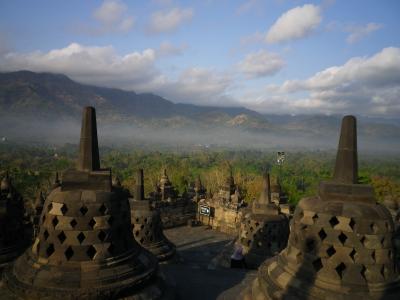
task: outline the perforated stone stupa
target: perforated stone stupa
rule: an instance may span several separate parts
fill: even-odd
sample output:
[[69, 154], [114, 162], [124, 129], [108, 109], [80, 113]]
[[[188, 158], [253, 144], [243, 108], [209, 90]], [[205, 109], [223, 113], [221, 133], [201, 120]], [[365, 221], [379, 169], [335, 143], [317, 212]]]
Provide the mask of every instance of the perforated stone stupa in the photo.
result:
[[280, 212], [280, 208], [274, 203], [271, 200], [270, 179], [269, 174], [265, 174], [264, 179], [264, 186], [262, 191], [258, 200], [254, 201], [252, 205], [251, 213], [245, 215], [242, 221], [239, 233], [239, 241], [242, 245], [247, 267], [256, 268], [267, 258], [276, 254], [286, 247], [289, 231], [289, 223], [287, 217]]
[[50, 193], [46, 199], [41, 217], [39, 233], [33, 245], [6, 270], [3, 277], [7, 290], [24, 299], [120, 299], [159, 299], [163, 294], [163, 284], [157, 275], [158, 265], [156, 257], [136, 243], [131, 233], [129, 202], [126, 194], [119, 188], [111, 187], [111, 170], [100, 168], [95, 109], [87, 106], [83, 112], [79, 157], [77, 168], [68, 170], [63, 173], [61, 185]]
[[137, 173], [135, 189], [135, 198], [130, 200], [132, 230], [134, 237], [138, 243], [155, 255], [160, 261], [164, 261], [173, 257], [176, 251], [175, 245], [167, 239], [163, 233], [163, 227], [162, 225], [159, 211], [151, 207], [151, 204], [149, 200], [145, 199], [144, 194], [144, 184], [143, 171], [141, 168]]
[[343, 120], [333, 180], [319, 184], [319, 196], [302, 199], [295, 210], [288, 245], [279, 255], [266, 261], [259, 269], [257, 278], [252, 285], [241, 297], [249, 299], [400, 299], [400, 278], [394, 262], [394, 248], [392, 242], [394, 227], [393, 221], [387, 209], [375, 200], [372, 186], [358, 184], [356, 120], [354, 116], [346, 116]]
[[24, 225], [24, 203], [22, 197], [15, 189], [12, 184], [8, 171], [2, 180], [0, 186], [0, 270], [17, 257], [24, 251], [31, 241], [30, 237], [26, 233]]

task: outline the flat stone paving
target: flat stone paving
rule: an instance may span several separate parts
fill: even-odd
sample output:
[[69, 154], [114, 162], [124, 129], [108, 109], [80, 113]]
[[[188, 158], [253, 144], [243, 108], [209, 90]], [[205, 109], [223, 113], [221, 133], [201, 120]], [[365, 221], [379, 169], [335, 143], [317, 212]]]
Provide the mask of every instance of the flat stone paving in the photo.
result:
[[[205, 226], [191, 227], [184, 226], [171, 229], [164, 230], [165, 235], [177, 246], [177, 257], [173, 262], [161, 265], [161, 269], [168, 278], [173, 281], [176, 286], [177, 293], [180, 299], [202, 300], [215, 299], [223, 300], [228, 299], [235, 295], [242, 280], [246, 278], [246, 282], [251, 280], [257, 272], [248, 270], [238, 269], [222, 268], [218, 262], [223, 252], [230, 248], [235, 237], [213, 230], [209, 229]], [[230, 293], [222, 295], [223, 291], [234, 291]]]

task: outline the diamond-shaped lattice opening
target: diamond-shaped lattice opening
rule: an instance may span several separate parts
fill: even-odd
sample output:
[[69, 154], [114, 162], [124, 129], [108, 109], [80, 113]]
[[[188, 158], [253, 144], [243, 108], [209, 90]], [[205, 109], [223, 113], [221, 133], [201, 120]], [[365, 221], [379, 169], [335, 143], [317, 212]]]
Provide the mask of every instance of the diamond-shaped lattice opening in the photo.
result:
[[53, 226], [56, 227], [59, 222], [57, 216], [55, 216], [52, 221]]
[[343, 274], [346, 268], [345, 264], [344, 263], [340, 263], [335, 269], [337, 273], [340, 277], [341, 279], [343, 276]]
[[67, 260], [69, 260], [73, 257], [74, 253], [74, 251], [73, 251], [71, 246], [69, 246], [65, 252], [66, 253], [64, 253]]
[[372, 223], [371, 222], [370, 227], [373, 233], [377, 233], [378, 229], [379, 229], [377, 225], [378, 224]]
[[318, 218], [318, 214], [314, 214], [314, 216], [312, 217], [314, 224], [317, 222]]
[[96, 222], [93, 218], [89, 221], [88, 225], [93, 229], [96, 224]]
[[111, 216], [110, 216], [107, 221], [110, 226], [112, 226], [113, 222], [114, 222], [114, 218]]
[[384, 265], [383, 264], [380, 270], [380, 272], [383, 278], [384, 277], [385, 279], [385, 274], [387, 270], [386, 266]]
[[364, 245], [366, 238], [364, 235], [360, 240], [360, 242]]
[[306, 247], [308, 251], [313, 251], [315, 248], [315, 240], [313, 239], [306, 239]]
[[362, 265], [360, 273], [362, 277], [366, 280], [366, 275], [365, 274], [367, 270], [365, 266], [363, 265]]
[[338, 223], [339, 225], [339, 220], [335, 217], [337, 216], [333, 216], [329, 221], [329, 222], [332, 227], [332, 228], [336, 226]]
[[323, 268], [323, 266], [322, 262], [320, 258], [316, 259], [315, 262], [314, 260], [312, 264], [315, 271], [316, 272], [317, 272]]
[[260, 225], [257, 221], [255, 224], [256, 228], [257, 227]]
[[349, 223], [349, 227], [350, 226], [352, 230], [354, 230], [356, 222], [355, 224], [355, 222], [353, 218], [351, 218]]
[[144, 238], [142, 237], [139, 242], [140, 242], [141, 245], [144, 241]]
[[375, 261], [376, 259], [376, 254], [374, 249], [371, 254], [372, 259]]
[[85, 240], [86, 236], [81, 232], [80, 232], [77, 237], [77, 238], [80, 243], [81, 245], [84, 240]]
[[385, 237], [382, 237], [381, 242], [382, 246], [385, 247]]
[[321, 241], [323, 241], [327, 236], [326, 231], [325, 233], [324, 229], [322, 229], [318, 232], [319, 238], [320, 236]]
[[135, 230], [135, 235], [136, 237], [139, 236], [140, 231], [138, 229], [136, 232]]
[[75, 228], [76, 224], [77, 226], [77, 221], [74, 219], [73, 218], [70, 222], [71, 227], [74, 228]]
[[61, 208], [60, 209], [61, 213], [64, 215], [67, 213], [68, 209], [66, 205], [67, 204], [63, 204]]
[[82, 206], [80, 209], [81, 214], [84, 216], [85, 216], [88, 211], [88, 208], [86, 206]]
[[107, 250], [111, 255], [114, 255], [115, 248], [113, 244], [110, 244], [110, 245]]
[[92, 246], [89, 246], [89, 247], [86, 253], [87, 253], [88, 257], [93, 260], [97, 252], [94, 246], [90, 245]]
[[250, 231], [253, 231], [254, 230], [253, 227], [250, 227]]
[[98, 235], [99, 240], [103, 242], [104, 241], [106, 237], [106, 233], [104, 231], [100, 231]]
[[331, 246], [327, 249], [327, 253], [329, 257], [332, 257], [336, 252], [335, 248], [332, 246]]
[[47, 207], [48, 209], [49, 212], [51, 210], [53, 206], [51, 202]]
[[147, 223], [148, 221], [148, 219], [146, 218], [144, 218], [144, 222]]
[[55, 251], [54, 245], [53, 244], [49, 244], [49, 245], [46, 250], [47, 257], [50, 257]]
[[355, 260], [355, 256], [357, 252], [356, 252], [354, 248], [353, 249], [350, 253], [349, 255], [354, 262]]
[[49, 236], [49, 234], [47, 230], [45, 230], [43, 234], [44, 240], [47, 240]]
[[44, 223], [46, 219], [46, 215], [43, 215], [42, 219], [42, 223]]
[[347, 239], [347, 237], [342, 231], [341, 233], [338, 237], [339, 241], [344, 245]]
[[61, 244], [65, 241], [67, 237], [66, 236], [64, 232], [65, 231], [61, 231], [61, 233], [57, 236], [59, 241], [60, 241]]
[[107, 212], [107, 207], [103, 204], [102, 204], [99, 209], [99, 212], [103, 215], [105, 215]]

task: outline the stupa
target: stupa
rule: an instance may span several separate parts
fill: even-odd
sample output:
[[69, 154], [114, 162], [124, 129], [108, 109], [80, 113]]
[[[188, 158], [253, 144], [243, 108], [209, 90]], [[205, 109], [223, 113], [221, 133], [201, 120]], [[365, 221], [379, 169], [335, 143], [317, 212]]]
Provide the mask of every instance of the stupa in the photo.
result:
[[30, 237], [26, 233], [24, 223], [24, 203], [21, 195], [16, 190], [12, 184], [8, 171], [0, 183], [0, 270], [4, 268], [7, 264], [11, 262], [24, 251], [31, 241]]
[[166, 169], [164, 169], [161, 177], [159, 186], [161, 199], [163, 201], [167, 201], [175, 200], [177, 196], [177, 194], [174, 188], [174, 187], [168, 177]]
[[33, 231], [34, 237], [36, 237], [38, 235], [39, 231], [40, 219], [43, 209], [45, 201], [45, 199], [44, 195], [42, 191], [40, 191], [35, 201], [34, 206], [33, 217], [32, 215]]
[[278, 256], [268, 260], [259, 268], [258, 276], [253, 283], [241, 297], [247, 299], [393, 299], [399, 299], [400, 291], [400, 281], [399, 272], [395, 267], [393, 242], [394, 226], [392, 217], [386, 208], [375, 200], [372, 186], [358, 184], [356, 120], [354, 116], [346, 116], [343, 120], [333, 179], [320, 184], [318, 196], [302, 199], [294, 213], [288, 245]]
[[271, 201], [270, 178], [268, 172], [264, 177], [264, 185], [259, 199], [252, 203], [251, 213], [245, 215], [242, 221], [239, 233], [239, 241], [242, 245], [247, 267], [252, 268], [256, 268], [267, 258], [279, 253], [286, 246], [289, 233], [289, 222], [287, 217], [281, 213], [279, 207]]
[[20, 298], [27, 299], [158, 299], [164, 295], [164, 283], [158, 276], [158, 265], [156, 257], [140, 246], [132, 236], [130, 224], [129, 202], [126, 194], [119, 188], [112, 187], [110, 170], [100, 168], [95, 109], [87, 106], [83, 112], [79, 157], [76, 169], [69, 169], [63, 173], [61, 185], [50, 193], [47, 197], [41, 217], [39, 234], [30, 248], [22, 255], [4, 272], [3, 279], [7, 290]]
[[159, 211], [156, 209], [152, 208], [150, 200], [144, 198], [144, 186], [143, 169], [139, 169], [137, 175], [135, 189], [135, 197], [130, 200], [132, 230], [134, 237], [138, 243], [155, 255], [160, 261], [165, 261], [173, 257], [176, 251], [175, 245], [166, 238], [164, 234]]

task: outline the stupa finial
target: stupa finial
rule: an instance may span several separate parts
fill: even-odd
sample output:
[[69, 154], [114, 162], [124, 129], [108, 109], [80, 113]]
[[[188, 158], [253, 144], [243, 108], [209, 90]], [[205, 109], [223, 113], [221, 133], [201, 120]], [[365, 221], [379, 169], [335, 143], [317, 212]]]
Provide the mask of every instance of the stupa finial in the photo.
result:
[[84, 107], [83, 112], [82, 123], [80, 141], [80, 148], [77, 169], [83, 171], [91, 171], [100, 170], [100, 164], [98, 142], [97, 133], [96, 116], [95, 107]]
[[137, 172], [136, 178], [135, 193], [135, 200], [143, 200], [145, 199], [144, 194], [144, 180], [143, 169], [139, 169]]
[[357, 147], [357, 138], [356, 117], [348, 115], [344, 117], [342, 121], [341, 131], [336, 160], [333, 179], [334, 181], [346, 184], [354, 184], [358, 183], [358, 170]]

